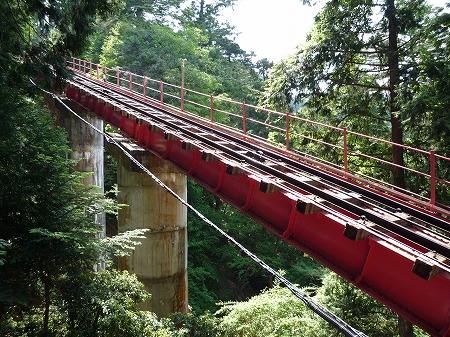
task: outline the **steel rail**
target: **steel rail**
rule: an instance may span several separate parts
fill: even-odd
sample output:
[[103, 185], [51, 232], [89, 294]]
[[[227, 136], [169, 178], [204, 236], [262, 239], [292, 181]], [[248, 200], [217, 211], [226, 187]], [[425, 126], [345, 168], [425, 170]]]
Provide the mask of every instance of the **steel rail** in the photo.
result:
[[[362, 207], [328, 193], [322, 189], [292, 177], [277, 169], [266, 165], [264, 160], [254, 158], [254, 156], [248, 155], [249, 149], [261, 151], [266, 156], [272, 156], [272, 160], [280, 160], [304, 171], [340, 186], [365, 196], [372, 195], [372, 199], [382, 203], [385, 200], [389, 202], [389, 206], [395, 208], [407, 206], [402, 203], [381, 196], [377, 193], [367, 190], [354, 184], [339, 180], [339, 178], [322, 171], [289, 159], [274, 152], [256, 146], [243, 140], [229, 135], [214, 129], [213, 131], [202, 124], [152, 105], [148, 102], [138, 101], [139, 103], [170, 115], [182, 120], [186, 123], [202, 128], [210, 134], [213, 132], [232, 141], [241, 145], [244, 151], [236, 151], [205, 137], [200, 136], [196, 133], [185, 129], [181, 126], [173, 125], [162, 118], [149, 115], [148, 117], [171, 126], [170, 128], [175, 129], [227, 154], [260, 170], [279, 178], [296, 187], [319, 197], [341, 208], [351, 212], [358, 217], [364, 217], [368, 220], [390, 231], [426, 248], [444, 256], [450, 258], [450, 247], [430, 239], [428, 235], [415, 232], [373, 213]], [[93, 83], [101, 88], [97, 90], [101, 95], [106, 95], [104, 86], [99, 85], [97, 82], [82, 78], [83, 85], [86, 85], [86, 81]], [[109, 90], [116, 95], [121, 95], [128, 98], [137, 99], [132, 95], [127, 96], [125, 93], [115, 91], [110, 88]], [[127, 103], [122, 100], [115, 98], [122, 105], [136, 110], [136, 106]], [[444, 230], [448, 231], [450, 225], [442, 219], [436, 218], [446, 224]], [[370, 204], [366, 200], [362, 200], [368, 206], [382, 208], [377, 205]], [[408, 221], [392, 212], [390, 214], [404, 221]], [[436, 220], [431, 215], [427, 219]], [[419, 226], [416, 222], [411, 222], [412, 225]], [[437, 233], [436, 234], [448, 240], [448, 238]], [[327, 181], [319, 181], [324, 185]], [[410, 207], [413, 212], [418, 210]], [[436, 227], [441, 227], [435, 225], [433, 220], [432, 224]], [[414, 213], [423, 214], [420, 211]], [[383, 211], [389, 213], [385, 208]], [[138, 113], [143, 114], [142, 110]], [[412, 216], [411, 212], [407, 212]]]

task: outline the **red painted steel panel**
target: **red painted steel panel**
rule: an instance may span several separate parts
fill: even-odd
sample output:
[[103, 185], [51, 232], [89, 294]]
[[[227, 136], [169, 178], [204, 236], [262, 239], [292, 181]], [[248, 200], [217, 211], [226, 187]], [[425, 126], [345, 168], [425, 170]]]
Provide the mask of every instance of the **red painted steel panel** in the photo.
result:
[[198, 155], [199, 151], [188, 150], [184, 150], [182, 147], [182, 142], [180, 141], [175, 141], [172, 145], [170, 154], [169, 155], [167, 159], [173, 162], [174, 163], [185, 172], [189, 171], [193, 165], [194, 160], [196, 151]]
[[98, 102], [96, 102], [94, 110], [97, 115], [100, 116], [101, 116], [102, 113], [104, 108], [105, 108], [105, 106], [104, 102], [103, 102], [99, 100], [96, 101]]
[[449, 291], [450, 277], [448, 273], [440, 274], [430, 280], [425, 280], [411, 272], [414, 262], [412, 257], [398, 250], [386, 241], [374, 238], [370, 240], [370, 250], [363, 275], [356, 281], [356, 285], [370, 294], [379, 301], [399, 312], [414, 323], [420, 326], [427, 325], [426, 330], [435, 334], [443, 327], [448, 326], [450, 315], [449, 299], [450, 295]]
[[253, 218], [258, 217], [256, 218], [262, 219], [271, 225], [273, 231], [281, 235], [287, 230], [291, 216], [292, 210], [295, 205], [296, 201], [285, 194], [280, 192], [274, 193], [263, 193], [259, 189], [254, 193], [252, 205], [247, 212], [253, 213]]
[[245, 175], [238, 175], [232, 176], [234, 175], [225, 174], [223, 184], [220, 190], [220, 194], [224, 196], [225, 198], [233, 200], [235, 205], [237, 205], [238, 208], [244, 206], [247, 196], [248, 190], [250, 186], [248, 177]]
[[125, 117], [121, 115], [121, 111], [119, 111], [112, 109], [109, 117], [108, 122], [115, 126], [116, 128], [120, 129], [121, 125], [122, 117]]
[[136, 119], [137, 118], [130, 118], [130, 116], [123, 116], [121, 126], [121, 131], [123, 132], [129, 137], [136, 139], [136, 132], [138, 125]]
[[206, 162], [208, 161], [201, 160], [198, 164], [195, 172], [192, 176], [203, 185], [207, 187], [211, 187], [212, 190], [216, 189], [220, 189], [223, 181], [221, 179], [225, 174], [226, 165], [222, 162], [218, 161]]
[[164, 132], [160, 131], [156, 131], [158, 132], [149, 132], [152, 133], [152, 136], [148, 138], [149, 142], [146, 147], [151, 150], [152, 150], [152, 152], [160, 154], [162, 156], [165, 154], [168, 141], [165, 138]]
[[357, 275], [361, 272], [364, 265], [368, 250], [368, 244], [365, 240], [359, 241], [352, 241], [343, 235], [345, 227], [344, 225], [321, 213], [315, 213], [306, 215], [300, 214], [297, 218], [291, 238], [310, 249], [311, 253], [315, 251], [314, 255], [318, 255], [323, 259], [327, 260], [327, 266], [334, 265], [334, 271], [338, 267], [341, 274], [345, 273], [346, 276], [351, 277]]
[[92, 111], [95, 111], [95, 106], [96, 98], [93, 96], [88, 96], [87, 99], [86, 104], [88, 109]]
[[110, 106], [107, 106], [105, 105], [102, 111], [101, 116], [105, 121], [109, 123], [112, 115], [113, 113], [113, 107], [109, 105]]

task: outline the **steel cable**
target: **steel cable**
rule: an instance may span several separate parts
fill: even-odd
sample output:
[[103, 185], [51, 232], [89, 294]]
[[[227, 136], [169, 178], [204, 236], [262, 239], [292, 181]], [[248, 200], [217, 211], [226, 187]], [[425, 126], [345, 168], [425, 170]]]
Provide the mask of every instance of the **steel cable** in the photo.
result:
[[99, 129], [82, 117], [61, 100], [58, 96], [39, 87], [31, 79], [30, 81], [39, 89], [49, 95], [62, 106], [95, 131], [103, 135], [108, 142], [115, 145], [135, 164], [144, 172], [148, 175], [162, 188], [169, 193], [201, 219], [205, 223], [212, 227], [257, 264], [277, 279], [295, 296], [301, 300], [308, 307], [326, 321], [349, 337], [367, 337], [367, 335], [355, 329], [336, 315], [320, 305], [299, 289], [291, 282], [278, 272], [268, 265], [222, 229], [211, 221], [193, 206], [174, 192], [171, 188], [166, 185], [156, 176], [129, 153], [123, 149], [118, 142], [102, 130]]

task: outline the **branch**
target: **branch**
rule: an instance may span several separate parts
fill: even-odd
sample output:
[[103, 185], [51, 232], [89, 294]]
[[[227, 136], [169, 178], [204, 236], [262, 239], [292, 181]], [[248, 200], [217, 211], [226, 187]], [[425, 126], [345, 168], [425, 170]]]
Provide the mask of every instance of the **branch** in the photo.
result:
[[353, 50], [345, 50], [333, 49], [329, 49], [327, 50], [333, 52], [337, 53], [341, 53], [358, 54], [363, 54], [372, 55], [377, 54], [384, 53], [386, 52], [380, 51], [375, 51], [363, 50], [359, 51]]
[[370, 89], [382, 90], [389, 91], [390, 89], [389, 87], [383, 86], [378, 86], [365, 84], [357, 83], [348, 83], [337, 80], [330, 79], [333, 83], [343, 85], [349, 86], [353, 86], [365, 88]]

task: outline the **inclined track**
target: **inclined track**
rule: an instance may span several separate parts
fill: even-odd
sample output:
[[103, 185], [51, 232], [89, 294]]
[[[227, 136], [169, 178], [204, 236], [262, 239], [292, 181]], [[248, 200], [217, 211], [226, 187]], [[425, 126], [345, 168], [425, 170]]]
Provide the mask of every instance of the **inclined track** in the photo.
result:
[[450, 259], [450, 223], [444, 219], [434, 216], [425, 210], [419, 209], [398, 201], [329, 173], [286, 157], [272, 150], [262, 148], [239, 137], [214, 129], [188, 115], [162, 109], [148, 99], [140, 99], [125, 92], [118, 92], [95, 81], [75, 76], [73, 82], [107, 100], [112, 101], [140, 119], [152, 121], [168, 134], [204, 149], [212, 155], [231, 163], [226, 170], [236, 170], [265, 177], [264, 181], [276, 181], [275, 185], [284, 190], [295, 192], [299, 190], [309, 192], [311, 196], [302, 195], [301, 199], [313, 204], [326, 212], [335, 213], [341, 209], [354, 214], [354, 218], [339, 214], [342, 220], [349, 223], [357, 223], [357, 226], [375, 225], [367, 230], [380, 237], [386, 237], [387, 230]]

